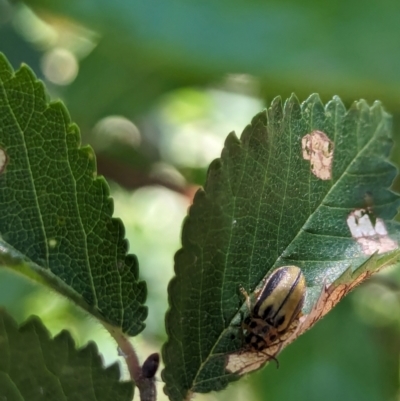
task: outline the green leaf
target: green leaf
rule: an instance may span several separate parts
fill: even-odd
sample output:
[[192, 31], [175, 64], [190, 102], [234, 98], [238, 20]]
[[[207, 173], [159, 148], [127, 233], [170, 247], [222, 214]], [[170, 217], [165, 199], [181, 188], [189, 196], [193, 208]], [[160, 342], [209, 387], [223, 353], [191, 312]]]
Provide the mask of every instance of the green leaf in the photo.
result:
[[47, 103], [43, 85], [35, 77], [28, 67], [24, 66], [14, 73], [5, 58], [0, 53], [0, 203], [2, 210], [0, 218], [0, 232], [4, 243], [2, 253], [13, 253], [13, 249], [22, 254], [29, 263], [37, 265], [35, 270], [47, 278], [52, 275], [54, 284], [57, 280], [61, 285], [52, 285], [53, 289], [60, 291], [88, 310], [131, 335], [135, 335], [143, 329], [147, 310], [143, 305], [146, 295], [146, 284], [138, 281], [138, 263], [135, 255], [127, 255], [128, 244], [124, 237], [124, 228], [120, 220], [112, 218], [113, 202], [109, 195], [109, 189], [104, 179], [96, 176], [96, 166], [95, 157], [90, 147], [80, 147], [80, 137], [78, 129], [70, 120], [68, 113], [60, 102]]
[[[122, 48], [115, 69], [119, 69], [118, 64], [131, 63], [134, 70], [137, 63], [148, 65], [149, 70], [160, 67], [154, 81], [167, 86], [170, 79], [177, 80], [181, 77], [190, 77], [193, 85], [200, 79], [207, 77], [211, 80], [226, 73], [248, 73], [260, 77], [269, 95], [291, 91], [306, 94], [317, 87], [326, 97], [338, 93], [349, 100], [359, 95], [371, 99], [381, 98], [393, 108], [400, 106], [400, 77], [399, 26], [397, 17], [400, 12], [400, 3], [396, 0], [388, 0], [383, 3], [367, 0], [361, 4], [356, 0], [342, 0], [329, 4], [309, 0], [301, 3], [294, 1], [253, 1], [233, 0], [189, 2], [184, 0], [147, 1], [121, 0], [112, 2], [105, 0], [92, 0], [67, 2], [62, 0], [25, 0], [29, 5], [75, 19], [114, 41], [114, 49]], [[148, 93], [155, 93], [153, 79], [147, 77]], [[121, 83], [120, 99], [125, 98], [126, 94]], [[160, 80], [163, 75], [165, 83]]]
[[364, 101], [355, 102], [347, 112], [339, 98], [335, 98], [324, 107], [317, 95], [313, 95], [301, 105], [294, 95], [282, 106], [280, 98], [275, 99], [268, 110], [257, 115], [245, 129], [239, 141], [233, 132], [227, 138], [221, 157], [211, 164], [204, 190], [198, 191], [183, 227], [182, 248], [175, 256], [175, 277], [169, 285], [170, 310], [165, 321], [169, 338], [163, 350], [165, 366], [163, 377], [166, 383], [166, 391], [172, 400], [187, 399], [191, 392], [206, 392], [223, 388], [239, 375], [225, 369], [228, 355], [239, 354], [243, 348], [241, 328], [243, 298], [238, 290], [241, 285], [250, 293], [259, 287], [268, 272], [280, 266], [295, 265], [301, 268], [307, 280], [307, 297], [303, 312], [311, 316], [322, 294], [327, 298], [347, 282], [349, 288], [374, 270], [399, 262], [400, 225], [389, 220], [395, 217], [400, 198], [388, 189], [397, 171], [386, 159], [391, 147], [391, 119], [377, 102], [370, 109]]
[[123, 383], [119, 381], [120, 372], [117, 362], [105, 369], [95, 343], [91, 343], [76, 351], [73, 339], [67, 331], [63, 331], [52, 340], [39, 318], [32, 317], [20, 327], [0, 308], [0, 382], [1, 396], [7, 401], [18, 401], [27, 400], [31, 401], [40, 400], [100, 401], [131, 400], [133, 396], [133, 384], [129, 382]]

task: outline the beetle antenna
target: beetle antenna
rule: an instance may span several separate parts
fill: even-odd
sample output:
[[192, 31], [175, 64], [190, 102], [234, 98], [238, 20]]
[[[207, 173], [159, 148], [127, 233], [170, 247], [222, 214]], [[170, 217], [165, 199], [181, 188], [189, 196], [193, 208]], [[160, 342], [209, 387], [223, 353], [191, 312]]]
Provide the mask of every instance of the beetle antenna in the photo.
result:
[[273, 355], [271, 355], [266, 352], [261, 351], [263, 352], [262, 353], [268, 357], [276, 363], [276, 366], [278, 370], [280, 365], [279, 363], [279, 360]]

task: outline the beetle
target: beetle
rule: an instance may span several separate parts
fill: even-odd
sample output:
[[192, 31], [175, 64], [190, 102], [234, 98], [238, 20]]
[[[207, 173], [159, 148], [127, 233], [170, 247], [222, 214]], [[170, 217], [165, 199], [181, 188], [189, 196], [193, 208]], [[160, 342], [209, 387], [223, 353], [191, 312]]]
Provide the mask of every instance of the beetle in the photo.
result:
[[306, 280], [300, 268], [294, 265], [290, 266], [283, 266], [275, 270], [267, 276], [261, 289], [255, 292], [255, 301], [253, 306], [249, 294], [241, 287], [241, 291], [245, 297], [247, 306], [250, 314], [245, 318], [242, 324], [245, 342], [250, 349], [256, 351], [263, 351], [280, 340], [283, 340], [284, 334], [288, 332], [292, 325], [300, 316], [301, 310], [304, 303], [306, 288]]

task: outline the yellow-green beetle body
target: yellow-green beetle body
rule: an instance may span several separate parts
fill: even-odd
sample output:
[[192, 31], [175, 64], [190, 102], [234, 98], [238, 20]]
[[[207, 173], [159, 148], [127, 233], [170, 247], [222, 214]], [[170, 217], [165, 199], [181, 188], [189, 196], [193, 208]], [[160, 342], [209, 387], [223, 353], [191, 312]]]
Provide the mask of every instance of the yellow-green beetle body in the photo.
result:
[[244, 291], [250, 312], [249, 316], [244, 321], [243, 326], [245, 337], [245, 342], [253, 349], [260, 351], [268, 347], [284, 335], [291, 326], [294, 321], [299, 317], [304, 301], [306, 289], [306, 283], [305, 278], [300, 268], [296, 266], [283, 266], [272, 272], [267, 278], [261, 290], [257, 291], [254, 306], [250, 305], [250, 299]]

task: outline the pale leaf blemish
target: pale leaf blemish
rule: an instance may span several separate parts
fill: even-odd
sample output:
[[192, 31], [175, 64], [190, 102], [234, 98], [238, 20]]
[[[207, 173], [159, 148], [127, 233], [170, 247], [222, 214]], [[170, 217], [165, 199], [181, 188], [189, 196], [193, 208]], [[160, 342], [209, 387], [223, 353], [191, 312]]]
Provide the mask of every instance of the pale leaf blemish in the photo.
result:
[[[246, 349], [241, 350], [235, 353], [227, 355], [226, 365], [225, 367], [228, 372], [233, 373], [240, 375], [243, 375], [259, 369], [265, 365], [268, 361], [274, 360], [281, 350], [282, 350], [286, 340], [280, 340], [270, 346], [266, 349], [262, 351], [257, 351]], [[292, 334], [293, 330], [291, 330], [290, 335]]]
[[48, 240], [48, 244], [50, 248], [55, 248], [57, 245], [57, 240], [53, 238]]
[[226, 370], [232, 373], [243, 375], [248, 373], [252, 371], [260, 369], [268, 360], [265, 355], [260, 352], [245, 351], [247, 352], [241, 352], [230, 354], [227, 359]]
[[388, 234], [386, 227], [382, 219], [376, 218], [375, 222], [371, 221], [371, 214], [365, 209], [356, 209], [350, 213], [347, 219], [347, 224], [350, 230], [352, 237], [356, 239], [361, 246], [363, 251], [366, 255], [371, 255], [376, 252], [381, 253], [391, 251], [398, 248], [397, 242], [391, 239]]
[[8, 162], [8, 158], [7, 153], [3, 150], [5, 149], [0, 148], [0, 174], [4, 171], [6, 166]]
[[306, 135], [302, 139], [302, 151], [303, 159], [310, 161], [311, 170], [314, 175], [322, 180], [328, 180], [332, 178], [332, 166], [333, 160], [334, 144], [324, 132], [316, 130]]

